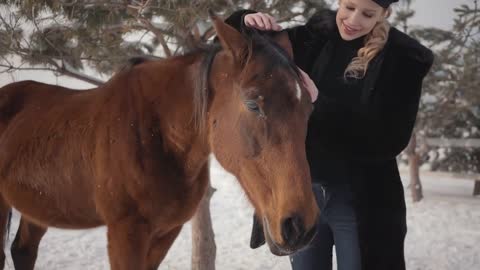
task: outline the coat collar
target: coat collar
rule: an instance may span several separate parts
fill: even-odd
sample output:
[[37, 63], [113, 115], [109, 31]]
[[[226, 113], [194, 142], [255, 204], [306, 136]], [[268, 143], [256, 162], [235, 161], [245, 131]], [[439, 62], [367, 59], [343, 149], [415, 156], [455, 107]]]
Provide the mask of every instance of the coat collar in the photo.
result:
[[[423, 78], [431, 67], [433, 60], [433, 55], [431, 51], [423, 46], [416, 40], [405, 34], [394, 27], [390, 27], [389, 38], [383, 49], [370, 61], [364, 81], [361, 98], [361, 103], [366, 106], [375, 90], [375, 85], [380, 73], [385, 56], [386, 50], [393, 50], [402, 56], [398, 58], [406, 57], [415, 61], [422, 71], [421, 77]], [[314, 42], [321, 50], [312, 67], [312, 74], [313, 78], [321, 78], [326, 68], [332, 57], [335, 46], [335, 42], [338, 38], [339, 34], [335, 19], [337, 12], [327, 9], [319, 11], [313, 15], [306, 25], [308, 29], [312, 32], [315, 38]]]

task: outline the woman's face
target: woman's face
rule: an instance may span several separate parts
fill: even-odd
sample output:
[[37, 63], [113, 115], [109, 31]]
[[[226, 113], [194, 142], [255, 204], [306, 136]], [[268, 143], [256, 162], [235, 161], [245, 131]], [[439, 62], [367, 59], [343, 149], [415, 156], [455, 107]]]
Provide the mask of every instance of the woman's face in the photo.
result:
[[336, 23], [342, 38], [347, 41], [352, 40], [367, 34], [372, 30], [377, 23], [385, 18], [386, 10], [372, 0], [339, 0], [339, 7], [336, 18]]

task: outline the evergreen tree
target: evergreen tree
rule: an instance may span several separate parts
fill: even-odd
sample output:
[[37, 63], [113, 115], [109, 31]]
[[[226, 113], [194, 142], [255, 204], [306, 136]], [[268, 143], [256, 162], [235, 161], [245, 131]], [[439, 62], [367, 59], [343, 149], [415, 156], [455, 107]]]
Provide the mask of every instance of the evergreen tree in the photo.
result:
[[[272, 1], [246, 0], [83, 0], [0, 0], [0, 67], [3, 71], [20, 69], [20, 65], [39, 65], [57, 72], [96, 83], [101, 83], [80, 74], [87, 67], [93, 69], [93, 75], [97, 77], [101, 75], [109, 76], [117, 69], [125, 64], [130, 57], [142, 55], [154, 55], [160, 57], [167, 57], [188, 51], [198, 44], [206, 41], [214, 35], [208, 16], [209, 9], [221, 16], [227, 16], [239, 8], [249, 8], [270, 13], [278, 18], [280, 22], [296, 19], [302, 20], [319, 8], [325, 5], [323, 1], [278, 0]], [[18, 56], [23, 64], [15, 65], [12, 60], [12, 56]]]
[[[414, 29], [411, 34], [425, 41], [435, 51], [435, 61], [431, 71], [425, 80], [418, 125], [423, 137], [442, 137], [452, 139], [480, 139], [480, 133], [480, 12], [478, 4], [478, 0], [474, 0], [470, 5], [462, 5], [454, 10], [457, 14], [451, 32], [432, 28]], [[432, 164], [432, 169], [436, 170], [462, 172], [480, 172], [480, 148], [477, 144], [472, 147], [466, 147], [457, 142], [426, 148], [424, 159]]]

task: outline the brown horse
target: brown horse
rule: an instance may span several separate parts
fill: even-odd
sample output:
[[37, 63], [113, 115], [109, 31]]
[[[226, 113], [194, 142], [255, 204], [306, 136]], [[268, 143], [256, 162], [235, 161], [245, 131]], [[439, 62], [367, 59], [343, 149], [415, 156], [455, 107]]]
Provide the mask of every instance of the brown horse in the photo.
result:
[[[103, 85], [95, 89], [80, 91], [29, 81], [9, 84], [0, 90], [0, 230], [5, 229], [9, 212], [13, 206], [22, 214], [19, 228], [11, 248], [15, 269], [33, 269], [40, 240], [49, 227], [80, 229], [107, 225], [108, 251], [111, 269], [157, 269], [184, 223], [191, 218], [206, 189], [209, 171], [208, 156], [212, 152], [223, 167], [236, 176], [264, 225], [264, 233], [273, 253], [279, 255], [290, 254], [307, 244], [314, 235], [314, 225], [318, 212], [311, 189], [309, 169], [304, 148], [308, 117], [312, 109], [311, 100], [305, 89], [301, 88], [300, 78], [290, 55], [281, 46], [260, 35], [246, 37], [218, 19], [213, 18], [220, 45], [161, 61], [145, 61], [124, 69]], [[0, 239], [2, 246], [0, 269], [4, 266], [3, 235]]]

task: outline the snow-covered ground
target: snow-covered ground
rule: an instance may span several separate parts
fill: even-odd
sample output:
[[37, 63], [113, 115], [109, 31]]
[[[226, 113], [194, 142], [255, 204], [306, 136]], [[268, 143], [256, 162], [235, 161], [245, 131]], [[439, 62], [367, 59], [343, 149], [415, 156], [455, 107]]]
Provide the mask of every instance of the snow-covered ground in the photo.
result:
[[[407, 190], [408, 218], [409, 231], [406, 242], [406, 250], [407, 270], [480, 270], [480, 197], [472, 197], [473, 181], [453, 179], [436, 179], [429, 177], [422, 177], [425, 199], [419, 203], [413, 204]], [[211, 201], [211, 208], [217, 248], [216, 268], [220, 270], [245, 270], [266, 269], [285, 270], [290, 269], [288, 258], [272, 256], [266, 247], [255, 250], [249, 249], [249, 240], [252, 210], [234, 177], [224, 171], [217, 163], [213, 162], [211, 173], [212, 184], [217, 190]], [[105, 227], [91, 230], [73, 231], [50, 229], [41, 243], [36, 268], [40, 270], [68, 270], [109, 269], [106, 247]], [[160, 269], [167, 270], [190, 270], [191, 233], [189, 224], [187, 224], [169, 252]], [[18, 214], [15, 213], [9, 240], [12, 241], [18, 225]], [[7, 251], [8, 259], [6, 269], [13, 269], [13, 264]]]

